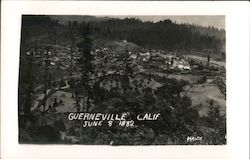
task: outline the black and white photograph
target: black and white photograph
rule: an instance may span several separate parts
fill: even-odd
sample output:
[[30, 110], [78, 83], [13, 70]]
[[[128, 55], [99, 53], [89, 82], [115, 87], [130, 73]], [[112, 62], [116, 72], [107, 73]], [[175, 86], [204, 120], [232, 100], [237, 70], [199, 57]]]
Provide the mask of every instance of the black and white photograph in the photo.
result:
[[249, 48], [250, 37], [249, 2], [179, 1], [3, 1], [1, 7], [1, 57], [0, 140], [0, 158], [7, 159], [67, 159], [71, 158], [78, 159], [184, 159], [249, 159], [249, 153], [249, 63], [250, 59]]
[[142, 15], [138, 16], [114, 15], [22, 15], [21, 28], [18, 92], [18, 139], [20, 144], [67, 144], [90, 145], [221, 145], [227, 145], [226, 118], [226, 39], [225, 16], [219, 15], [186, 15], [156, 16]]

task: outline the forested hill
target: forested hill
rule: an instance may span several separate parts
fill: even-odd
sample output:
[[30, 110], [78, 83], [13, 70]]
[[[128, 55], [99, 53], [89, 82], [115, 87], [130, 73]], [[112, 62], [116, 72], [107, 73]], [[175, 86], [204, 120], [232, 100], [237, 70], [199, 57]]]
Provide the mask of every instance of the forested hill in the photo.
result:
[[53, 20], [59, 21], [57, 22], [64, 25], [68, 25], [69, 21], [77, 21], [79, 23], [85, 22], [96, 21], [100, 22], [101, 21], [105, 21], [111, 19], [108, 17], [98, 17], [86, 15], [82, 16], [78, 15], [50, 15], [49, 17]]
[[[225, 54], [225, 30], [220, 30], [216, 28], [210, 27], [204, 27], [188, 24], [179, 24], [175, 23], [170, 20], [159, 21], [155, 23], [151, 22], [144, 22], [138, 19], [132, 18], [118, 19], [106, 17], [82, 16], [39, 16], [40, 20], [39, 24], [38, 22], [37, 17], [25, 16], [23, 18], [23, 26], [27, 23], [32, 23], [35, 25], [41, 25], [40, 23], [48, 24], [51, 27], [41, 27], [42, 30], [36, 29], [39, 33], [46, 30], [50, 32], [54, 30], [54, 34], [58, 34], [59, 37], [58, 40], [66, 40], [72, 30], [72, 28], [79, 31], [82, 26], [88, 23], [95, 38], [110, 40], [126, 40], [148, 49], [159, 49], [168, 51], [189, 52], [202, 52], [205, 54], [209, 53], [212, 54]], [[74, 32], [75, 36], [79, 36], [80, 33]], [[47, 19], [42, 21], [41, 19]]]

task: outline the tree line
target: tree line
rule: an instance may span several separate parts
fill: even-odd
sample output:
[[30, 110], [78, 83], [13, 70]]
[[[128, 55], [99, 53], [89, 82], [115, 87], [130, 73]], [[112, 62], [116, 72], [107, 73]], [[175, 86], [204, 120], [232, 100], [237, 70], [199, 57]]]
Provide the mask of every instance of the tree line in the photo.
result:
[[142, 22], [141, 20], [133, 18], [126, 18], [124, 19], [112, 19], [104, 21], [96, 22], [90, 22], [94, 34], [99, 37], [104, 37], [111, 40], [126, 40], [134, 43], [140, 46], [150, 49], [159, 49], [173, 51], [177, 50], [180, 51], [198, 50], [199, 51], [209, 51], [212, 53], [219, 53], [224, 52], [225, 38], [225, 30], [219, 30], [213, 27], [204, 27], [188, 24], [179, 24], [175, 23], [170, 20], [159, 21], [155, 23], [151, 22]]
[[[51, 19], [50, 16], [33, 16], [23, 16], [22, 32], [29, 36], [42, 35], [47, 34], [48, 30], [52, 34], [54, 38], [53, 43], [56, 40], [63, 42], [66, 44], [72, 42], [69, 39], [74, 33], [77, 41], [77, 37], [80, 37], [81, 32], [81, 28], [88, 23], [91, 33], [97, 38], [105, 39], [110, 40], [126, 40], [148, 49], [158, 49], [170, 51], [176, 51], [180, 52], [187, 51], [202, 51], [207, 53], [216, 54], [225, 54], [225, 30], [220, 30], [216, 28], [212, 27], [204, 27], [186, 23], [184, 24], [178, 24], [169, 20], [165, 20], [154, 23], [152, 22], [144, 22], [138, 19], [132, 18], [118, 19], [112, 18], [108, 18], [105, 20], [81, 21], [68, 21], [68, 23], [61, 24], [59, 19]], [[74, 28], [74, 32], [72, 32], [72, 28]], [[46, 39], [44, 42], [46, 43]]]

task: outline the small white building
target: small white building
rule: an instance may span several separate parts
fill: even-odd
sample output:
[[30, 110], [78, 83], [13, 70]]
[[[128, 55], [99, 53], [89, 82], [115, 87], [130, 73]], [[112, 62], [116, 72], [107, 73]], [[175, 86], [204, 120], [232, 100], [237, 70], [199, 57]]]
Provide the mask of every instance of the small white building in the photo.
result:
[[137, 57], [137, 55], [133, 54], [131, 56], [132, 59], [136, 59]]
[[185, 65], [183, 69], [186, 70], [191, 70], [191, 67], [188, 65], [186, 65], [186, 67]]
[[184, 69], [184, 65], [183, 64], [179, 64], [176, 66], [180, 69]]
[[55, 66], [55, 62], [50, 62], [50, 65]]

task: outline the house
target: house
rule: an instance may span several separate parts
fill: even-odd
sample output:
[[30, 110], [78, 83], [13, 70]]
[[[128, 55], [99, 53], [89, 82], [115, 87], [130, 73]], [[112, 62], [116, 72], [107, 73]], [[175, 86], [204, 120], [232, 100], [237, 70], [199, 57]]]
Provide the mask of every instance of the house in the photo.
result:
[[191, 70], [191, 67], [188, 65], [186, 65], [182, 68], [185, 70]]
[[137, 55], [133, 54], [131, 56], [132, 59], [136, 59], [137, 57]]
[[183, 64], [179, 64], [176, 66], [180, 69], [183, 69], [184, 67], [184, 65]]

